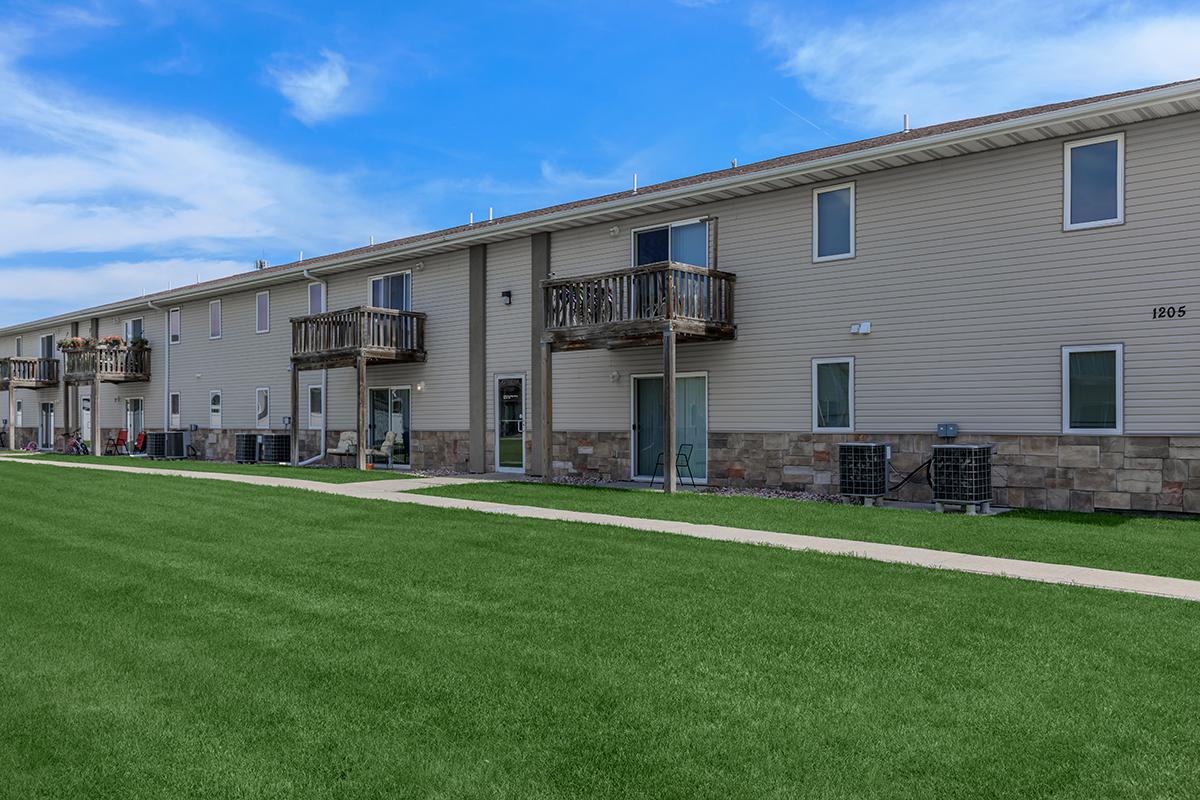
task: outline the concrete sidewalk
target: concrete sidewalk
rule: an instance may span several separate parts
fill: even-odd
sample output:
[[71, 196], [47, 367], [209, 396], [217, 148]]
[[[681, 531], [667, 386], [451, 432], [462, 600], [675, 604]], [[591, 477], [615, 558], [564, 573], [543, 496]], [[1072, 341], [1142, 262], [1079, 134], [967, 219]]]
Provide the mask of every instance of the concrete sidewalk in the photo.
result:
[[1200, 581], [1110, 570], [959, 553], [915, 547], [737, 528], [725, 526], [631, 517], [425, 495], [411, 494], [418, 489], [478, 482], [470, 478], [437, 477], [341, 484], [262, 476], [163, 469], [146, 469], [118, 465], [60, 462], [0, 457], [0, 461], [70, 468], [161, 475], [301, 489], [342, 496], [545, 520], [604, 525], [723, 541], [771, 545], [789, 549], [850, 556], [885, 562], [1058, 584], [1126, 592], [1200, 602]]

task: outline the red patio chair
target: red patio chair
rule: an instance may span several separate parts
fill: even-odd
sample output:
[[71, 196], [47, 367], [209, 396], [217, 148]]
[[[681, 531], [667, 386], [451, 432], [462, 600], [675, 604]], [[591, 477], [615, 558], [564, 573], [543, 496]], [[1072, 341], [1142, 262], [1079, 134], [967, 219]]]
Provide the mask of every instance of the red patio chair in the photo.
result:
[[125, 429], [120, 429], [115, 438], [110, 437], [107, 441], [105, 445], [104, 455], [117, 455], [121, 454], [128, 455], [129, 453], [127, 445], [128, 437], [128, 431]]
[[145, 452], [145, 444], [146, 434], [142, 432], [137, 435], [133, 448], [133, 453], [141, 453]]

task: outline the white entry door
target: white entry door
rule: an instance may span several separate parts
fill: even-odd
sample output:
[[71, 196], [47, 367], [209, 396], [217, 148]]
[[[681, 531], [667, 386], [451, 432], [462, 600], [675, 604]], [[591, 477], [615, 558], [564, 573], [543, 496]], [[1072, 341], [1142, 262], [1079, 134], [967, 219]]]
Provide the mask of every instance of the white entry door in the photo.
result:
[[53, 449], [54, 445], [54, 402], [44, 402], [40, 404], [39, 419], [39, 446], [43, 449]]

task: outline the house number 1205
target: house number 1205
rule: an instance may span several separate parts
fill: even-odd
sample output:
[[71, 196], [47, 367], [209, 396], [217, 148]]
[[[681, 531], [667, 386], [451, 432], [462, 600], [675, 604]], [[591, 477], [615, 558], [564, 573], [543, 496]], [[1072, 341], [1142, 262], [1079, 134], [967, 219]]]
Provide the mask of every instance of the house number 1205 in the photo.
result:
[[1186, 306], [1180, 305], [1178, 306], [1164, 306], [1154, 307], [1152, 314], [1152, 319], [1172, 319], [1185, 317], [1186, 311]]

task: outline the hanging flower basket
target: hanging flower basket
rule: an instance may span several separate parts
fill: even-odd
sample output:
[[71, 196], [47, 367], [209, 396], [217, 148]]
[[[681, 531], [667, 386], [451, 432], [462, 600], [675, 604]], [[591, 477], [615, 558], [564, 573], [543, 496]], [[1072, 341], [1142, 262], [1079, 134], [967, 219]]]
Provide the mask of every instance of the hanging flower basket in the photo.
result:
[[91, 348], [95, 346], [95, 340], [90, 337], [74, 336], [62, 339], [57, 342], [57, 348], [61, 351], [80, 351]]
[[129, 345], [132, 349], [146, 349], [149, 345], [149, 340], [139, 337], [130, 340]]
[[117, 349], [125, 346], [125, 341], [121, 336], [113, 335], [109, 335], [100, 338], [98, 346], [108, 349]]

